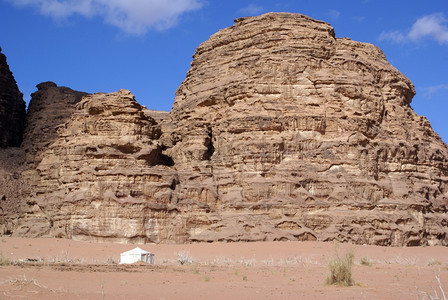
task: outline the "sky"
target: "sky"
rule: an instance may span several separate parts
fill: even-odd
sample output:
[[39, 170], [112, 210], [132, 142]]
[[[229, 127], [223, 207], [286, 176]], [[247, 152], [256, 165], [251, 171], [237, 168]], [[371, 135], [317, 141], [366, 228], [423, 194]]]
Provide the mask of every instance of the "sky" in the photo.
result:
[[411, 104], [416, 113], [426, 116], [443, 140], [448, 143], [448, 27], [448, 0], [409, 1], [391, 0], [190, 0], [0, 0], [0, 45], [27, 104], [37, 84], [46, 81], [53, 81], [59, 85], [86, 92], [112, 92], [122, 89], [128, 89], [134, 94], [138, 102], [150, 109], [170, 111], [177, 88], [185, 78], [197, 46], [219, 30], [233, 25], [234, 18], [258, 15], [268, 12], [287, 12], [300, 13], [330, 23], [334, 28], [337, 37], [348, 37], [357, 41], [372, 43], [381, 48], [390, 62], [414, 83], [417, 93]]

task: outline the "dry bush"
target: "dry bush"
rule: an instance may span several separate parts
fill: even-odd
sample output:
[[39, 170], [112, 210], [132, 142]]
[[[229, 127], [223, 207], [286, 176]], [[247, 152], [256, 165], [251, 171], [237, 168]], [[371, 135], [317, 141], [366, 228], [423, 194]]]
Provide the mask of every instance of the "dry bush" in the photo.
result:
[[119, 263], [120, 262], [116, 259], [112, 257], [108, 257], [105, 263], [107, 265], [114, 265]]
[[416, 265], [418, 260], [417, 257], [406, 257], [396, 256], [395, 259], [394, 258], [396, 264], [405, 265]]
[[183, 251], [176, 253], [177, 255], [177, 261], [182, 265], [187, 264], [191, 264], [193, 261], [192, 257], [191, 257], [189, 252], [185, 251]]
[[16, 276], [0, 283], [1, 285], [6, 284], [10, 284], [18, 286], [31, 285], [33, 285], [42, 288], [47, 289], [47, 287], [42, 285], [38, 284], [37, 280], [32, 278], [30, 279], [29, 279], [24, 275], [22, 276]]
[[244, 266], [248, 266], [247, 267], [251, 266], [255, 266], [257, 262], [255, 258], [249, 259], [243, 258], [245, 257], [241, 257], [238, 261], [238, 263]]
[[352, 274], [352, 268], [354, 260], [354, 255], [352, 251], [346, 251], [341, 257], [336, 248], [336, 252], [334, 257], [330, 259], [329, 263], [330, 273], [326, 280], [326, 284], [332, 285], [349, 286], [353, 285]]
[[364, 257], [361, 258], [360, 263], [362, 265], [367, 266], [371, 266], [372, 264], [371, 260], [368, 259], [370, 258], [368, 258], [364, 256]]
[[63, 263], [68, 264], [82, 264], [86, 263], [86, 260], [82, 258], [78, 258], [74, 257], [75, 258], [70, 257], [68, 251], [63, 251], [58, 255], [57, 255], [54, 257], [49, 257], [46, 259], [44, 259], [45, 262], [49, 264], [59, 264]]
[[210, 265], [234, 265], [235, 263], [236, 262], [232, 259], [231, 259], [224, 257], [217, 257], [207, 263]]
[[0, 266], [7, 266], [11, 264], [10, 260], [8, 260], [10, 259], [4, 256], [0, 253]]
[[428, 263], [427, 265], [430, 266], [440, 265], [443, 264], [439, 261], [434, 259], [431, 259]]
[[440, 276], [441, 275], [435, 275], [435, 278], [437, 282], [438, 288], [441, 294], [440, 297], [438, 294], [436, 289], [433, 289], [433, 295], [429, 294], [430, 293], [422, 292], [423, 296], [422, 300], [430, 299], [431, 300], [447, 300], [444, 290], [441, 283]]

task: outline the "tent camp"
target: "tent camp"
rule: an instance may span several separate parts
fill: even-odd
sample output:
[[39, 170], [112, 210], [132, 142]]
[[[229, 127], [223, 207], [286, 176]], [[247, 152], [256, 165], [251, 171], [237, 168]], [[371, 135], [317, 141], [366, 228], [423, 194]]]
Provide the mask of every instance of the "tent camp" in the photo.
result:
[[146, 263], [153, 264], [154, 264], [155, 261], [154, 254], [151, 253], [141, 249], [142, 248], [137, 247], [133, 249], [122, 253], [121, 252], [120, 259], [120, 264], [130, 264], [141, 261]]

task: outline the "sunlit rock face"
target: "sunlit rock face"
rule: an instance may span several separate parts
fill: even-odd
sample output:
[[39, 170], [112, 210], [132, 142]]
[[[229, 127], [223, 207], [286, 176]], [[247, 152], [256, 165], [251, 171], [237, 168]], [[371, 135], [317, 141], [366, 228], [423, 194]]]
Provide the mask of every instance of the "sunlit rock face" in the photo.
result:
[[237, 19], [234, 26], [220, 31], [198, 47], [186, 79], [178, 89], [174, 105], [170, 115], [173, 123], [172, 146], [168, 151], [180, 173], [181, 184], [190, 185], [183, 195], [211, 207], [216, 213], [210, 214], [191, 231], [190, 239], [199, 241], [220, 240], [285, 240], [308, 239], [327, 240], [336, 239], [358, 243], [389, 245], [414, 245], [422, 243], [446, 243], [446, 211], [448, 152], [447, 147], [433, 131], [425, 118], [415, 114], [409, 105], [415, 93], [411, 82], [387, 62], [382, 51], [373, 45], [335, 37], [333, 28], [329, 24], [296, 14], [266, 14], [259, 17]]
[[172, 111], [168, 114], [149, 110], [139, 105], [129, 91], [121, 90], [115, 93], [88, 95], [45, 82], [33, 96], [35, 112], [31, 109], [24, 142], [21, 178], [24, 187], [17, 198], [21, 205], [17, 214], [4, 214], [0, 222], [4, 232], [22, 236], [52, 236], [99, 241], [175, 243], [228, 241], [301, 240], [339, 241], [393, 246], [447, 244], [448, 148], [434, 132], [426, 119], [415, 114], [409, 105], [415, 93], [411, 82], [387, 62], [383, 52], [373, 45], [335, 37], [333, 28], [328, 24], [299, 14], [270, 13], [261, 16], [237, 19], [234, 26], [221, 30], [197, 48], [186, 78], [177, 91]]

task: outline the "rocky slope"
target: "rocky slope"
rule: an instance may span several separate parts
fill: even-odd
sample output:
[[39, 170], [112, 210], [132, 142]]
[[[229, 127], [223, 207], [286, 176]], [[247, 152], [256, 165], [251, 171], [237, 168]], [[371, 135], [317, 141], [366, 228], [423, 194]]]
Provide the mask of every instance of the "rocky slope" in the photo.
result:
[[3, 232], [26, 236], [54, 236], [88, 240], [113, 240], [123, 242], [197, 242], [285, 240], [336, 240], [381, 245], [447, 245], [448, 148], [434, 132], [426, 119], [415, 114], [409, 105], [415, 93], [412, 83], [388, 63], [383, 53], [373, 45], [337, 38], [329, 24], [296, 14], [273, 13], [255, 17], [237, 19], [232, 27], [221, 30], [197, 48], [187, 77], [178, 89], [172, 111], [168, 114], [148, 110], [138, 104], [128, 90], [121, 90], [115, 93], [87, 95], [48, 83], [40, 85], [33, 97], [23, 148], [26, 162], [21, 177], [26, 187], [17, 197], [22, 205], [18, 214], [3, 213]]

